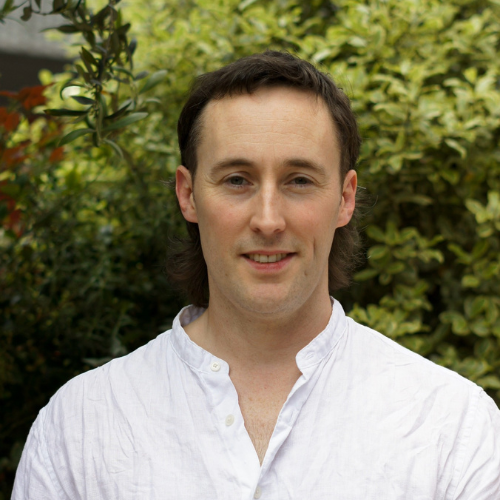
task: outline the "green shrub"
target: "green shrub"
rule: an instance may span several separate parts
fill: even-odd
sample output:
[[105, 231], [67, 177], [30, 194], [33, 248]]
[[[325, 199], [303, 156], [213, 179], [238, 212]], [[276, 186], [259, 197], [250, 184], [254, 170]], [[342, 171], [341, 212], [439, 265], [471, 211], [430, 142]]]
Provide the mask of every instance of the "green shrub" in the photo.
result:
[[357, 276], [357, 285], [353, 287], [352, 317], [377, 329], [406, 346], [482, 385], [500, 402], [500, 163], [500, 61], [498, 57], [500, 26], [500, 3], [494, 2], [425, 0], [418, 2], [341, 2], [333, 23], [326, 30], [325, 36], [304, 44], [304, 55], [324, 64], [332, 74], [349, 84], [364, 139], [364, 148], [360, 167], [361, 183], [377, 202], [364, 218], [369, 263]]
[[[500, 2], [496, 0], [413, 0], [265, 1], [203, 0], [194, 1], [148, 0], [123, 7], [124, 18], [133, 21], [130, 31], [138, 40], [135, 71], [167, 71], [165, 79], [151, 91], [159, 102], [142, 103], [149, 116], [112, 136], [126, 152], [124, 161], [108, 146], [93, 148], [86, 135], [64, 147], [64, 157], [50, 164], [45, 159], [51, 152], [33, 152], [26, 161], [25, 176], [1, 173], [0, 181], [8, 179], [18, 186], [17, 203], [24, 229], [20, 235], [4, 232], [0, 262], [0, 301], [1, 305], [0, 396], [4, 411], [0, 435], [0, 470], [6, 499], [25, 436], [38, 411], [58, 387], [74, 375], [140, 346], [166, 328], [184, 301], [167, 283], [161, 269], [170, 238], [184, 232], [172, 192], [161, 182], [170, 179], [178, 163], [175, 124], [193, 76], [215, 69], [244, 55], [269, 48], [286, 49], [318, 64], [332, 75], [352, 99], [364, 139], [363, 152], [359, 165], [360, 183], [369, 200], [361, 222], [368, 258], [350, 290], [337, 295], [351, 316], [438, 363], [452, 369], [483, 386], [500, 404], [500, 58]], [[58, 95], [68, 75], [44, 75], [42, 83], [55, 83], [46, 90], [50, 108], [69, 107]], [[24, 120], [14, 140], [36, 139], [41, 125]], [[82, 126], [65, 122], [65, 133]]]

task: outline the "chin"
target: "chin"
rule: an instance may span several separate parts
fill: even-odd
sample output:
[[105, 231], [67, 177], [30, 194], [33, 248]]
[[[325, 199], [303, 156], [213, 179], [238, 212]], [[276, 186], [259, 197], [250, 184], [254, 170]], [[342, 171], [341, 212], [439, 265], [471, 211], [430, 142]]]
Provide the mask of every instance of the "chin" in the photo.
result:
[[257, 291], [252, 294], [248, 294], [240, 303], [240, 307], [255, 314], [270, 315], [278, 314], [291, 311], [296, 310], [300, 302], [300, 296], [297, 294], [293, 294], [290, 290], [286, 291], [280, 290], [267, 290], [263, 291]]

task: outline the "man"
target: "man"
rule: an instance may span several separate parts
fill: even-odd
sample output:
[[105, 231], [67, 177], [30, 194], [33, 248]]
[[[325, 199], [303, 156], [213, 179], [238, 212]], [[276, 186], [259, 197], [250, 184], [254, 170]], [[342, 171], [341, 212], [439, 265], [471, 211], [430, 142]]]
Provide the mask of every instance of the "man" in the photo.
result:
[[19, 466], [13, 499], [24, 499], [274, 499], [344, 500], [349, 499], [500, 500], [500, 411], [482, 389], [458, 375], [432, 363], [346, 317], [339, 303], [329, 293], [346, 284], [356, 241], [350, 223], [355, 207], [356, 173], [359, 139], [355, 119], [346, 97], [324, 73], [288, 54], [268, 52], [243, 59], [199, 79], [181, 114], [178, 128], [182, 162], [176, 173], [176, 193], [191, 236], [186, 247], [172, 258], [171, 274], [185, 289], [195, 305], [181, 310], [170, 330], [137, 351], [74, 379], [59, 390], [34, 423]]

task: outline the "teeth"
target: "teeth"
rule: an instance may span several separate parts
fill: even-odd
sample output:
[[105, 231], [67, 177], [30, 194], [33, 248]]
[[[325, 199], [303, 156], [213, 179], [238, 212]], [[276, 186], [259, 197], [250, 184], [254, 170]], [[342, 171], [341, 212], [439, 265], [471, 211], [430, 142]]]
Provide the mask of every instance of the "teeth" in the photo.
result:
[[285, 258], [287, 254], [286, 253], [282, 253], [280, 254], [269, 255], [253, 254], [249, 254], [249, 258], [257, 262], [262, 263], [271, 263], [278, 262], [284, 258]]

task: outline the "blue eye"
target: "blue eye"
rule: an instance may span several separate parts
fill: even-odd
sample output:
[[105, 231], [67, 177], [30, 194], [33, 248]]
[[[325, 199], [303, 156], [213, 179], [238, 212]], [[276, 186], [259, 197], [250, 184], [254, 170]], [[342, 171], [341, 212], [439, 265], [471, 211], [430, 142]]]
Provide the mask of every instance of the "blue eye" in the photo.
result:
[[307, 186], [312, 183], [311, 182], [310, 180], [304, 177], [297, 177], [293, 179], [293, 183], [298, 186]]
[[233, 175], [235, 176], [230, 177], [225, 180], [225, 183], [231, 187], [240, 188], [246, 187], [249, 184], [247, 180], [242, 176], [238, 175]]
[[239, 177], [239, 176], [237, 177], [231, 177], [229, 180], [230, 184], [238, 186], [244, 185], [243, 184], [245, 180], [243, 177]]

